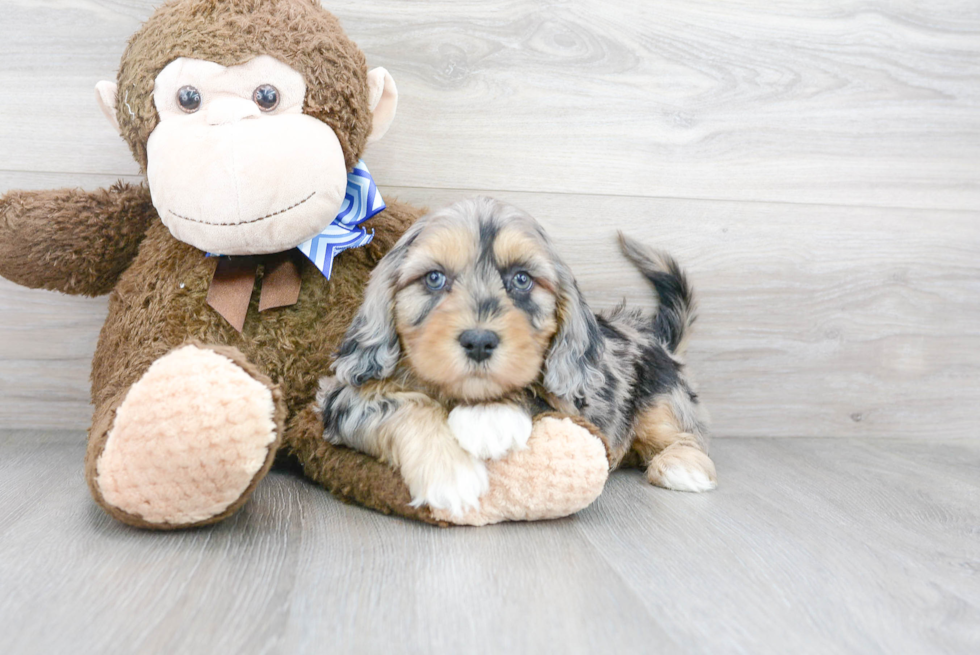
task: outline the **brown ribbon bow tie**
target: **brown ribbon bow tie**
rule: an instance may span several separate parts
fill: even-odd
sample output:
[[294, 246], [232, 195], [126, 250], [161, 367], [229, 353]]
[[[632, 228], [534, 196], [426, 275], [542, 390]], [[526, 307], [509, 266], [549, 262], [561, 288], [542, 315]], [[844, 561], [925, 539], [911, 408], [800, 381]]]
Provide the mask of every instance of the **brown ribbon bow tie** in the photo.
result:
[[303, 256], [297, 249], [268, 255], [220, 257], [211, 282], [206, 302], [233, 326], [238, 332], [242, 332], [256, 278], [257, 269], [260, 265], [265, 266], [259, 302], [259, 311], [293, 305], [298, 301], [301, 285], [297, 256]]

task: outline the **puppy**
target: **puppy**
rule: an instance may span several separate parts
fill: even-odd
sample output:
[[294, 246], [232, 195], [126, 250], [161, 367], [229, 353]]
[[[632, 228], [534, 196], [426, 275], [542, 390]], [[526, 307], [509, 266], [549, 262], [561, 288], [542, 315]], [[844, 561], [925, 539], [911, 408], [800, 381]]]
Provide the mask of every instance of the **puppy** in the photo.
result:
[[694, 295], [675, 261], [620, 234], [621, 249], [651, 283], [661, 304], [653, 316], [621, 306], [606, 317], [591, 313], [571, 273], [538, 223], [518, 208], [487, 198], [474, 198], [427, 215], [412, 226], [372, 272], [361, 309], [352, 322], [333, 367], [335, 377], [322, 379], [319, 398], [326, 440], [364, 451], [400, 469], [416, 506], [424, 504], [458, 514], [478, 504], [489, 483], [484, 462], [525, 447], [536, 414], [553, 410], [583, 416], [607, 434], [613, 466], [645, 466], [650, 483], [673, 489], [704, 492], [715, 486], [715, 468], [705, 451], [705, 425], [697, 398], [683, 375], [681, 359], [694, 315]]

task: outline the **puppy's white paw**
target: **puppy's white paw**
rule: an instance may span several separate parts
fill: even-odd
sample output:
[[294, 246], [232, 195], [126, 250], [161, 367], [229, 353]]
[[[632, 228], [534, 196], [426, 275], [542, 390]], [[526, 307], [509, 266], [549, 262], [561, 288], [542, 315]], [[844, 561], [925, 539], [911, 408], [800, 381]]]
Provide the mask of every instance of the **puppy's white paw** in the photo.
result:
[[693, 447], [676, 445], [668, 448], [653, 458], [647, 470], [648, 480], [655, 485], [678, 491], [699, 492], [709, 491], [717, 487], [715, 466], [710, 458], [701, 450]]
[[479, 498], [489, 490], [489, 482], [486, 467], [483, 462], [466, 456], [465, 460], [460, 460], [448, 466], [440, 466], [428, 465], [422, 479], [416, 484], [408, 483], [413, 498], [411, 505], [417, 507], [423, 505], [427, 505], [434, 509], [448, 510], [453, 516], [462, 516], [468, 509], [479, 509]]
[[479, 459], [488, 459], [497, 460], [513, 450], [521, 450], [527, 447], [527, 442], [532, 430], [532, 420], [526, 411], [513, 405], [502, 403], [491, 403], [487, 404], [455, 407], [449, 414], [448, 423], [454, 435], [462, 448]]
[[717, 487], [717, 482], [710, 479], [703, 470], [678, 464], [668, 467], [662, 475], [663, 487], [679, 491], [700, 492], [709, 491]]

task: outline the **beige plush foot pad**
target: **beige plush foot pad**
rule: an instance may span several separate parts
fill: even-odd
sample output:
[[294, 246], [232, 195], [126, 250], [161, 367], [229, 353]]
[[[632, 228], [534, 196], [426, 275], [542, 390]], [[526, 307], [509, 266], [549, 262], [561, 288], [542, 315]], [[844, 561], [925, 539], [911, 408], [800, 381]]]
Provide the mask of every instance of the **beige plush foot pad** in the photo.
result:
[[480, 509], [453, 519], [447, 511], [433, 511], [435, 519], [457, 524], [478, 526], [505, 521], [541, 520], [567, 516], [587, 507], [600, 495], [608, 476], [608, 462], [604, 444], [586, 429], [577, 425], [570, 420], [547, 417], [536, 421], [526, 449], [514, 452], [501, 460], [488, 462], [490, 489], [480, 500]]
[[185, 346], [157, 360], [130, 390], [118, 411], [97, 465], [96, 483], [105, 502], [150, 524], [175, 525], [196, 524], [221, 514], [239, 500], [266, 466], [277, 437], [276, 408], [272, 390], [228, 358], [209, 349]]

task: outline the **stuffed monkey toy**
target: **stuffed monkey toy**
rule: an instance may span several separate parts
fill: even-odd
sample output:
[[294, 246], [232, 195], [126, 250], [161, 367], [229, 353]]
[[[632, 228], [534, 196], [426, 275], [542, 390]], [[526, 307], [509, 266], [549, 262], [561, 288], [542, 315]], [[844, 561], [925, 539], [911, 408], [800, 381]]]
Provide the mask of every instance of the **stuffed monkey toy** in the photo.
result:
[[[362, 225], [340, 219], [354, 199], [348, 189], [366, 145], [382, 137], [394, 117], [398, 91], [385, 69], [367, 70], [363, 54], [317, 0], [173, 0], [162, 5], [130, 40], [114, 83], [100, 82], [96, 88], [100, 107], [130, 147], [147, 178], [146, 185], [117, 184], [106, 190], [13, 191], [0, 198], [0, 275], [23, 286], [90, 296], [109, 294], [109, 309], [94, 358], [91, 376], [94, 415], [88, 436], [86, 479], [95, 501], [116, 519], [131, 525], [160, 530], [216, 523], [239, 509], [279, 455], [298, 459], [306, 475], [346, 501], [428, 522], [473, 524], [564, 516], [585, 507], [601, 493], [609, 465], [599, 431], [581, 420], [552, 415], [537, 419], [528, 449], [489, 464], [490, 487], [477, 510], [455, 517], [442, 507], [414, 506], [398, 471], [364, 454], [328, 444], [313, 403], [319, 378], [328, 373], [340, 341], [358, 307], [372, 267], [422, 211], [394, 200]], [[326, 247], [319, 260], [311, 254], [320, 239]]]

